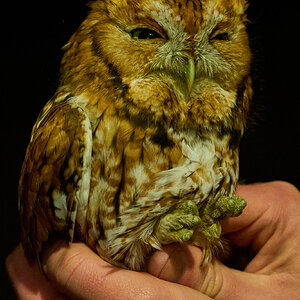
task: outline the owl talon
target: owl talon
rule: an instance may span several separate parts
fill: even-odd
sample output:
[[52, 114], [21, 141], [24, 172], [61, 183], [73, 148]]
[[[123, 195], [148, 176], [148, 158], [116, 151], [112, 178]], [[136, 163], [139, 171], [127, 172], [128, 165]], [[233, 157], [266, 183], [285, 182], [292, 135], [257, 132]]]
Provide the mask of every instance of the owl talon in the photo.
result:
[[200, 263], [200, 267], [204, 267], [205, 266], [211, 261], [212, 257], [212, 252], [209, 248], [205, 248], [205, 246], [202, 250], [202, 257]]
[[213, 241], [219, 239], [221, 235], [222, 229], [220, 224], [217, 220], [215, 223], [211, 224], [202, 224], [205, 226], [200, 226], [197, 229], [201, 231], [201, 233], [207, 237], [207, 239]]
[[236, 195], [232, 195], [234, 196], [220, 196], [216, 202], [212, 204], [208, 203], [205, 207], [200, 213], [200, 216], [209, 216], [213, 219], [218, 220], [227, 219], [225, 218], [235, 217], [241, 214], [247, 203], [244, 199]]
[[220, 214], [219, 219], [220, 217], [223, 219], [240, 215], [245, 207], [247, 203], [244, 199], [236, 195], [231, 196], [233, 197], [226, 196], [222, 196], [217, 200], [216, 205], [216, 213]]
[[193, 236], [194, 230], [190, 229], [182, 228], [184, 229], [182, 229], [178, 231], [171, 232], [168, 234], [168, 238], [173, 242], [187, 242]]
[[174, 242], [185, 242], [189, 240], [193, 235], [195, 226], [201, 223], [201, 219], [198, 215], [198, 211], [197, 207], [195, 203], [191, 201], [186, 201], [176, 205], [174, 210], [172, 210], [167, 214], [160, 219], [156, 229], [156, 236], [161, 244], [168, 244]]

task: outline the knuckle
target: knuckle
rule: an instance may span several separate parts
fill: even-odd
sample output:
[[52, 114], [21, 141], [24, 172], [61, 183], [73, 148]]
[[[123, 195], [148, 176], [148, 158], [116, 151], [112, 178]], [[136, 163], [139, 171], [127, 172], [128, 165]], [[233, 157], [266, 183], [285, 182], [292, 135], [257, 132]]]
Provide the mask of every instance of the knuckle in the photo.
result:
[[300, 205], [300, 194], [298, 189], [292, 184], [288, 182], [284, 181], [275, 181], [270, 183], [272, 186], [275, 192], [283, 198], [285, 203], [289, 203], [292, 204], [292, 203]]
[[[292, 219], [299, 223], [300, 211], [300, 194], [297, 188], [293, 185], [287, 182], [283, 181], [274, 181], [266, 184], [267, 190], [267, 194], [268, 198], [267, 200], [270, 205], [270, 215], [273, 221], [275, 220], [277, 224], [280, 221], [286, 228], [286, 226], [290, 227], [292, 223], [291, 222]], [[285, 223], [288, 222], [289, 226]]]
[[299, 190], [292, 184], [288, 182], [284, 181], [274, 181], [270, 183], [274, 186], [274, 187], [283, 191], [287, 193], [296, 194], [299, 196]]

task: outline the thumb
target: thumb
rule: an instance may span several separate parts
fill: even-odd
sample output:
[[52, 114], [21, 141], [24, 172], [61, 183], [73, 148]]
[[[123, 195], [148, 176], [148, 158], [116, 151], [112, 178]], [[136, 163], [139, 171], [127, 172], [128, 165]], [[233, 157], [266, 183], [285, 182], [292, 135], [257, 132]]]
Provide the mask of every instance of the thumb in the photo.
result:
[[214, 299], [251, 299], [261, 296], [259, 299], [265, 299], [266, 293], [270, 286], [269, 277], [265, 275], [261, 275], [239, 271], [227, 267], [216, 259], [205, 266], [201, 266], [202, 256], [202, 252], [200, 248], [190, 245], [185, 245], [174, 244], [164, 247], [164, 251], [159, 251], [153, 254], [149, 262], [148, 268], [148, 272], [161, 279], [181, 284], [193, 288]]

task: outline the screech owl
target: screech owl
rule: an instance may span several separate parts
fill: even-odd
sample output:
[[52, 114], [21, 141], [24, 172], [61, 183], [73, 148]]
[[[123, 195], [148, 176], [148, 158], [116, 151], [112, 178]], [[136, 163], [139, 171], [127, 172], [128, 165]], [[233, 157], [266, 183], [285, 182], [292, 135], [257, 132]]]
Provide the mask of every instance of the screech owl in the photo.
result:
[[19, 207], [21, 219], [21, 238], [27, 257], [39, 260], [45, 242], [53, 235], [61, 236], [69, 242], [80, 239], [103, 258], [115, 265], [135, 270], [145, 270], [147, 258], [156, 249], [173, 242], [190, 242], [203, 248], [207, 258], [213, 249], [220, 244], [221, 226], [219, 220], [239, 215], [247, 203], [234, 194], [238, 178], [238, 155], [239, 143], [244, 131], [252, 92], [250, 72], [251, 57], [246, 29], [247, 0], [98, 0], [91, 3], [88, 16], [63, 49], [65, 53], [61, 65], [61, 83], [54, 97], [46, 104], [33, 128], [22, 169], [19, 188]]

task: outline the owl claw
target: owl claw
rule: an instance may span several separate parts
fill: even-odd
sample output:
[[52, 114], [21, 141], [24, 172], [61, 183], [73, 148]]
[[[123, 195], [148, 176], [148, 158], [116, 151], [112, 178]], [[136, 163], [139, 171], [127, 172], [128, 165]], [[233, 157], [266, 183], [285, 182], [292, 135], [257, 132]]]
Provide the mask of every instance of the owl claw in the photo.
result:
[[219, 197], [215, 204], [214, 203], [213, 207], [209, 205], [205, 208], [205, 215], [209, 215], [210, 216], [214, 219], [218, 219], [219, 220], [237, 216], [241, 214], [247, 203], [244, 199], [236, 195], [231, 196], [233, 197], [225, 196], [223, 196]]
[[191, 200], [182, 202], [175, 206], [175, 209], [170, 211], [169, 213], [161, 217], [158, 224], [156, 228], [156, 236], [161, 244], [169, 244], [173, 242], [185, 242], [191, 239], [194, 233], [194, 227], [200, 223], [201, 219], [198, 215], [198, 209], [195, 203]]
[[187, 242], [193, 236], [194, 230], [190, 229], [183, 228], [183, 229], [177, 231], [171, 232], [169, 233], [169, 237], [172, 241], [181, 242]]
[[223, 196], [218, 199], [218, 208], [219, 206], [221, 212], [225, 215], [226, 218], [231, 217], [235, 217], [241, 214], [246, 206], [247, 205], [246, 201], [242, 198], [236, 195], [231, 196], [233, 197], [229, 197]]

